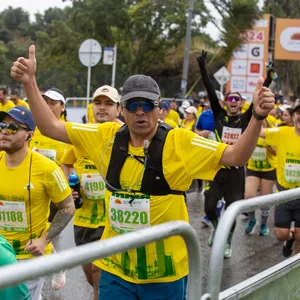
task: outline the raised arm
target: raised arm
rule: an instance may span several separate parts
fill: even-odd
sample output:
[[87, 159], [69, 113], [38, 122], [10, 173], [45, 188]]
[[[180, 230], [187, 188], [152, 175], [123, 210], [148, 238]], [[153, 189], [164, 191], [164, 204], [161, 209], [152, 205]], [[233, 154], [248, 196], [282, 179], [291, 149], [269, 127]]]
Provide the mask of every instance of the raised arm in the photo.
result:
[[257, 84], [256, 89], [254, 93], [253, 100], [253, 115], [251, 119], [247, 128], [235, 145], [228, 146], [225, 150], [220, 160], [220, 164], [230, 166], [241, 166], [245, 165], [252, 154], [256, 146], [258, 138], [261, 134], [263, 119], [266, 118], [269, 113], [274, 107], [275, 102], [274, 95], [269, 88], [263, 87], [263, 79], [264, 78], [260, 77]]
[[220, 104], [217, 95], [210, 79], [207, 73], [206, 66], [206, 60], [207, 52], [203, 50], [201, 54], [197, 59], [199, 66], [200, 71], [204, 85], [207, 91], [209, 102], [210, 100], [212, 110], [214, 114], [218, 114], [223, 111], [223, 109]]
[[31, 45], [29, 49], [29, 58], [19, 57], [13, 64], [11, 71], [11, 76], [17, 81], [23, 84], [25, 91], [35, 122], [42, 134], [56, 140], [67, 143], [71, 143], [67, 135], [65, 123], [57, 119], [56, 118], [42, 97], [36, 82], [36, 76], [35, 78], [36, 69], [35, 46]]

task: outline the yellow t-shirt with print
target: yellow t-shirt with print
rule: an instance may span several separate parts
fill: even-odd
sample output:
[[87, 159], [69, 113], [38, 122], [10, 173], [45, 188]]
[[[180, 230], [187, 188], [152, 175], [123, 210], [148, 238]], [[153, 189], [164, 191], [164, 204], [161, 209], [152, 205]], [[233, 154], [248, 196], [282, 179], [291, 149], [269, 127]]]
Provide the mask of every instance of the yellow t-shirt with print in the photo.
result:
[[41, 134], [41, 133], [37, 127], [36, 127], [33, 138], [30, 142], [29, 147], [35, 151], [40, 153], [54, 161], [60, 166], [61, 164], [61, 159], [67, 150], [70, 145], [61, 142], [47, 137]]
[[166, 118], [164, 122], [165, 123], [174, 128], [177, 128], [178, 126], [173, 120]]
[[178, 112], [175, 111], [171, 109], [168, 114], [166, 118], [167, 118], [173, 121], [178, 125], [176, 126], [180, 126], [180, 117], [178, 113]]
[[276, 156], [274, 155], [269, 151], [268, 150], [267, 145], [264, 139], [260, 137], [258, 140], [257, 146], [252, 154], [251, 158], [249, 159], [247, 168], [251, 170], [261, 172], [265, 172], [275, 170], [276, 166]]
[[0, 111], [4, 111], [6, 112], [8, 111], [16, 105], [10, 100], [9, 99], [5, 105], [4, 103], [4, 105], [0, 103]]
[[277, 175], [277, 180], [280, 185], [286, 189], [290, 189], [300, 187], [300, 136], [297, 135], [294, 127], [283, 126], [283, 127], [270, 128], [266, 130], [266, 142], [270, 145], [276, 147], [277, 161], [276, 173]]
[[[179, 237], [170, 237], [170, 238], [119, 254], [116, 254], [102, 260], [98, 260], [93, 263], [105, 271], [116, 275], [129, 282], [138, 283], [171, 282], [186, 276], [188, 272], [188, 264], [187, 251], [183, 240]], [[165, 179], [172, 190], [185, 191], [189, 188], [193, 179], [197, 178], [211, 181], [220, 168], [219, 161], [227, 145], [207, 140], [186, 129], [175, 128], [169, 132], [164, 146], [162, 162]], [[107, 221], [103, 235], [101, 240], [117, 236], [123, 232], [139, 229], [176, 220], [182, 220], [188, 222], [188, 214], [183, 195], [150, 196], [139, 193], [129, 194], [125, 192], [113, 193], [106, 191], [105, 199], [106, 203]], [[120, 126], [115, 123], [93, 124], [89, 125], [66, 123], [67, 134], [70, 140], [75, 146], [87, 153], [100, 171], [101, 175], [106, 176], [111, 155], [114, 137]], [[125, 162], [120, 175], [120, 184], [123, 189], [134, 188], [139, 190], [145, 166], [129, 155]], [[129, 144], [128, 154], [133, 154], [139, 156], [144, 156], [143, 146], [135, 148]]]
[[105, 225], [106, 218], [105, 213], [105, 204], [104, 197], [106, 188], [105, 183], [103, 179], [100, 175], [94, 163], [82, 152], [73, 146], [70, 146], [62, 158], [61, 161], [62, 164], [73, 165], [74, 168], [77, 174], [80, 179], [81, 185], [81, 194], [83, 199], [83, 203], [82, 207], [76, 210], [74, 217], [74, 225], [91, 228], [97, 228]]
[[[24, 249], [29, 239], [36, 239], [42, 236], [49, 228], [48, 218], [50, 210], [50, 201], [57, 203], [63, 201], [72, 193], [60, 168], [55, 163], [36, 152], [29, 150], [27, 155], [20, 165], [14, 168], [8, 168], [5, 161], [6, 153], [0, 151], [0, 232], [10, 243], [14, 249], [18, 259], [32, 258], [32, 255]], [[44, 254], [50, 254], [52, 250], [51, 244], [48, 244]], [[30, 181], [30, 201], [28, 189], [27, 190]]]
[[186, 122], [188, 121], [184, 119], [182, 122], [181, 127], [188, 130], [192, 131], [194, 128], [196, 120], [194, 120], [191, 122]]
[[89, 103], [91, 104], [88, 104], [87, 109], [87, 123], [95, 123], [95, 120], [93, 112], [93, 103]]

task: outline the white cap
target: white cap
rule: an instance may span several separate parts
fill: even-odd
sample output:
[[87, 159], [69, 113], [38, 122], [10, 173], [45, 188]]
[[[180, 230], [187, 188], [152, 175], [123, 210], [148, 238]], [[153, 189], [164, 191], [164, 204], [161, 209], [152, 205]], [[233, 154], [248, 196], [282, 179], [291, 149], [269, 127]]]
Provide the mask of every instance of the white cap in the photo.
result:
[[185, 112], [190, 113], [197, 114], [197, 110], [196, 107], [192, 106], [191, 106], [187, 108], [186, 107]]
[[42, 93], [43, 98], [45, 96], [51, 99], [52, 100], [60, 101], [64, 104], [66, 104], [66, 101], [63, 95], [58, 92], [54, 90], [50, 90], [52, 89], [48, 90], [43, 94]]
[[190, 102], [187, 100], [185, 100], [183, 101], [181, 106], [185, 109], [191, 106]]
[[283, 112], [284, 111], [288, 108], [293, 108], [291, 106], [287, 104], [283, 104], [282, 106], [279, 106], [279, 109]]
[[102, 96], [106, 96], [116, 103], [118, 103], [120, 102], [120, 98], [117, 89], [114, 88], [108, 85], [105, 85], [100, 87], [94, 92], [92, 100], [95, 100], [97, 97]]

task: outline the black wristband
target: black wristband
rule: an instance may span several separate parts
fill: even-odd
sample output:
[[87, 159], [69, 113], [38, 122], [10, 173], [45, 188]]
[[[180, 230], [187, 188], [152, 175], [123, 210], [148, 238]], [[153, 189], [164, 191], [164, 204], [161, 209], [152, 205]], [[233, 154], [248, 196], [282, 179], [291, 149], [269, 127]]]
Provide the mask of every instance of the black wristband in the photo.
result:
[[262, 116], [258, 114], [257, 113], [254, 108], [254, 107], [253, 105], [252, 114], [255, 118], [255, 119], [259, 121], [263, 120], [267, 118], [267, 114], [266, 116]]

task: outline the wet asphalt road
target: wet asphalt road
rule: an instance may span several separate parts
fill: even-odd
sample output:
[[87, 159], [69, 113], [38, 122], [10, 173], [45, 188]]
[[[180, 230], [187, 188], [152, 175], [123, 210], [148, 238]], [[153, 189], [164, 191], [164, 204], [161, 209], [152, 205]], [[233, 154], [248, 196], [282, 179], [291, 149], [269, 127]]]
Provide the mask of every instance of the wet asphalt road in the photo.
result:
[[[270, 233], [268, 237], [260, 237], [258, 234], [259, 226], [256, 227], [256, 231], [253, 235], [245, 236], [244, 229], [247, 223], [247, 219], [243, 216], [239, 216], [237, 220], [237, 224], [233, 240], [233, 251], [231, 259], [225, 259], [224, 266], [222, 284], [221, 290], [224, 290], [242, 281], [251, 277], [284, 260], [281, 251], [282, 243], [275, 239], [273, 227], [273, 210], [272, 208], [269, 222]], [[67, 271], [67, 281], [65, 286], [58, 291], [51, 290], [50, 282], [50, 278], [47, 279], [43, 290], [43, 300], [88, 300], [93, 299], [93, 294], [92, 289], [86, 281], [81, 267], [77, 267]], [[187, 194], [187, 200], [191, 226], [195, 228], [198, 234], [201, 246], [203, 275], [202, 282], [205, 288], [207, 281], [208, 268], [210, 256], [210, 249], [207, 245], [207, 241], [211, 229], [202, 227], [201, 220], [204, 215], [204, 202], [202, 194], [195, 192], [191, 192]], [[260, 213], [256, 211], [256, 218], [260, 221]]]

